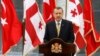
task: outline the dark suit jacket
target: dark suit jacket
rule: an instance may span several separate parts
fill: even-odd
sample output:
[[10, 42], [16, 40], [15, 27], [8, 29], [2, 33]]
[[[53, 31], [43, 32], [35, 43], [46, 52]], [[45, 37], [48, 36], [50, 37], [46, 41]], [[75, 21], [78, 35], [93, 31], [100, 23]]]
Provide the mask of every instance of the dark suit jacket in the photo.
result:
[[54, 38], [61, 38], [64, 42], [71, 43], [75, 42], [74, 41], [74, 37], [75, 39], [74, 34], [73, 28], [72, 25], [73, 27], [72, 22], [62, 19], [61, 25], [60, 32], [59, 36], [57, 37], [57, 32], [56, 25], [55, 21], [51, 21], [46, 24], [46, 29], [44, 38], [44, 42], [47, 42]]

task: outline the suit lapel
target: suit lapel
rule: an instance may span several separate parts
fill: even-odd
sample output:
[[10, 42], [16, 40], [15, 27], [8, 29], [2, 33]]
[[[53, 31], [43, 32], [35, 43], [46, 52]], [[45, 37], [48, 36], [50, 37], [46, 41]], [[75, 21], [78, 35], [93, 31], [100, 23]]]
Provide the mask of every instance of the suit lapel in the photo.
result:
[[57, 30], [55, 20], [53, 23], [54, 27], [53, 25], [54, 31], [54, 32], [56, 35], [57, 37]]
[[64, 23], [62, 19], [60, 30], [59, 36], [60, 38], [62, 31], [63, 33], [64, 27]]

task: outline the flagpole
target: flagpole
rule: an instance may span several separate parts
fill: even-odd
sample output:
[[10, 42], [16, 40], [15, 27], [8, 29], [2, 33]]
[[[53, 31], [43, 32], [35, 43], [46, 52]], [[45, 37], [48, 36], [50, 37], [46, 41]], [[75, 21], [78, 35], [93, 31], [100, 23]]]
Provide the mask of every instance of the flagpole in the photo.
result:
[[67, 4], [68, 0], [66, 0], [65, 3], [66, 3], [65, 6], [65, 20], [67, 17], [67, 6], [68, 2]]
[[22, 38], [23, 36], [22, 41], [22, 48], [23, 46], [22, 52], [22, 56], [24, 51], [24, 47], [25, 35], [25, 19], [23, 19], [22, 22]]

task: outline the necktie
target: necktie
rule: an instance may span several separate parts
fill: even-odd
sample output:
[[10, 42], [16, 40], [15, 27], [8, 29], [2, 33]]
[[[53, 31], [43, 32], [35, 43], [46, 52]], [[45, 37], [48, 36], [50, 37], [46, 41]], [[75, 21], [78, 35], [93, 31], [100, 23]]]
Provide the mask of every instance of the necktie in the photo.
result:
[[60, 24], [61, 23], [57, 22], [57, 33], [59, 37], [60, 29]]

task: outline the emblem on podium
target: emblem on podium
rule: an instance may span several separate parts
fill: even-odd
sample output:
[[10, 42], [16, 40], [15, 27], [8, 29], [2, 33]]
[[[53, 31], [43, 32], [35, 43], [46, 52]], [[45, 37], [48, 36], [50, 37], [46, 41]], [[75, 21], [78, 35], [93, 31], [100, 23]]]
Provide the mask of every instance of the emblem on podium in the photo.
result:
[[54, 53], [61, 53], [62, 51], [62, 45], [58, 43], [55, 43], [51, 45], [51, 52]]

